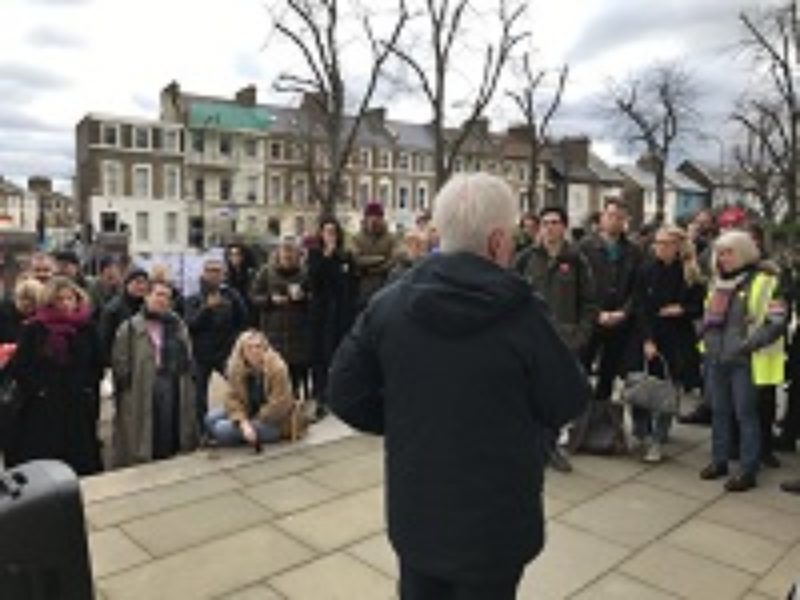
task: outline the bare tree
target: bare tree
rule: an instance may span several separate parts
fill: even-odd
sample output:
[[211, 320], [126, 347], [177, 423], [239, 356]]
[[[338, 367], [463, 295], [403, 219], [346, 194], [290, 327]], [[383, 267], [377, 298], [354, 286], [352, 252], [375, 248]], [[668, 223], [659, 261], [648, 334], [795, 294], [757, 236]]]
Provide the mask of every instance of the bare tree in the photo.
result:
[[[292, 44], [301, 56], [304, 68], [302, 73], [281, 73], [274, 84], [275, 90], [302, 94], [306, 100], [309, 139], [321, 139], [328, 168], [328, 178], [320, 182], [314, 175], [316, 156], [313, 144], [309, 144], [306, 160], [309, 173], [309, 184], [312, 195], [320, 200], [322, 214], [335, 214], [336, 201], [342, 193], [342, 178], [353, 149], [353, 145], [386, 63], [409, 18], [405, 0], [398, 0], [397, 12], [388, 37], [381, 39], [375, 31], [373, 16], [361, 5], [354, 2], [350, 5], [359, 16], [361, 26], [371, 53], [366, 84], [349, 119], [346, 113], [348, 99], [346, 82], [349, 78], [342, 60], [345, 41], [343, 10], [339, 0], [283, 0], [273, 10], [275, 29]], [[318, 126], [322, 135], [313, 134]]]
[[524, 119], [524, 127], [530, 151], [528, 163], [529, 173], [527, 195], [528, 210], [536, 210], [541, 208], [539, 194], [537, 177], [542, 149], [547, 139], [551, 122], [561, 103], [569, 72], [568, 65], [564, 65], [559, 72], [556, 87], [551, 96], [543, 103], [538, 99], [547, 73], [544, 69], [540, 69], [535, 72], [531, 65], [530, 53], [526, 52], [522, 57], [523, 84], [519, 89], [507, 91], [507, 95], [511, 97], [522, 114]]
[[683, 138], [694, 132], [696, 113], [694, 106], [698, 95], [692, 80], [688, 73], [678, 64], [669, 63], [654, 66], [620, 83], [610, 81], [604, 108], [615, 126], [615, 132], [632, 146], [643, 147], [653, 165], [656, 185], [656, 206], [657, 218], [664, 218], [666, 170], [674, 146]]
[[783, 210], [787, 208], [787, 197], [784, 192], [785, 174], [790, 158], [784, 146], [785, 141], [784, 136], [779, 127], [780, 122], [774, 118], [775, 112], [766, 106], [744, 106], [734, 113], [733, 119], [741, 125], [744, 133], [744, 141], [734, 147], [733, 157], [740, 172], [744, 178], [747, 190], [754, 192], [758, 200], [762, 215], [768, 221], [774, 221]]
[[800, 165], [800, 153], [797, 120], [800, 114], [796, 87], [797, 67], [799, 58], [798, 45], [800, 34], [797, 18], [797, 2], [793, 0], [760, 13], [741, 13], [739, 17], [747, 35], [743, 44], [752, 54], [758, 65], [763, 65], [768, 88], [757, 98], [746, 101], [746, 110], [737, 110], [733, 118], [745, 127], [748, 134], [757, 137], [759, 145], [773, 162], [772, 168], [779, 172], [786, 201], [787, 219], [796, 219], [798, 208], [798, 177], [797, 170]]
[[430, 106], [434, 139], [434, 166], [437, 190], [444, 184], [452, 172], [454, 161], [493, 97], [507, 62], [515, 46], [528, 36], [528, 32], [519, 32], [519, 26], [526, 9], [525, 2], [510, 0], [497, 0], [498, 6], [494, 13], [499, 21], [499, 32], [497, 40], [485, 45], [482, 64], [473, 71], [481, 74], [474, 92], [470, 98], [460, 98], [456, 104], [467, 109], [467, 116], [462, 125], [453, 135], [448, 135], [446, 128], [447, 111], [451, 106], [449, 97], [451, 77], [456, 71], [453, 60], [464, 60], [464, 56], [456, 56], [458, 42], [469, 33], [466, 16], [474, 10], [473, 2], [469, 0], [426, 0], [420, 14], [428, 29], [425, 43], [407, 47], [395, 46], [391, 49], [418, 81], [425, 99]]

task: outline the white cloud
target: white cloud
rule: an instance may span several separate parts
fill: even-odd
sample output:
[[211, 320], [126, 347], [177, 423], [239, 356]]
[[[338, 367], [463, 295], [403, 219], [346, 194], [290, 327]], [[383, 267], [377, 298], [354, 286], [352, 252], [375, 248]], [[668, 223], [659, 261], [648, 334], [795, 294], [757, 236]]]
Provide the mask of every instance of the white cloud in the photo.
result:
[[[18, 176], [37, 164], [62, 176], [65, 166], [62, 146], [54, 147], [52, 158], [32, 132], [39, 123], [70, 139], [76, 123], [89, 111], [154, 117], [160, 89], [174, 78], [184, 89], [207, 94], [230, 96], [243, 85], [256, 83], [260, 98], [288, 102], [288, 97], [274, 95], [270, 85], [279, 72], [295, 64], [297, 55], [270, 31], [267, 10], [260, 0], [1, 0], [0, 21], [6, 24], [0, 45], [0, 109], [6, 120], [0, 119], [0, 172]], [[709, 9], [694, 0], [673, 0], [652, 4], [634, 0], [541, 0], [531, 4], [530, 18], [537, 55], [544, 66], [555, 67], [596, 39], [590, 57], [573, 64], [565, 102], [573, 107], [592, 102], [607, 78], [634, 70], [657, 58], [686, 57], [688, 61], [716, 59], [719, 65], [715, 71], [703, 70], [704, 78], [732, 72], [732, 58], [713, 55], [713, 48], [740, 34], [736, 21], [736, 9], [744, 0], [710, 0], [718, 14], [725, 14], [723, 4], [730, 8], [730, 22], [708, 24]], [[425, 122], [430, 118], [426, 104], [404, 95], [389, 102], [389, 116]], [[639, 26], [647, 32], [628, 30], [608, 15], [625, 15], [627, 11], [638, 11]], [[354, 81], [363, 80], [363, 64], [356, 47], [351, 50], [345, 67], [355, 70]], [[515, 120], [510, 108], [499, 102], [490, 113], [506, 123]], [[571, 122], [584, 128], [592, 124], [591, 115], [582, 114]], [[458, 71], [469, 74], [472, 64], [459, 56]], [[663, 21], [666, 15], [681, 15], [680, 28]], [[685, 26], [692, 23], [694, 13], [706, 28]], [[475, 2], [483, 11], [494, 4], [488, 0]], [[559, 127], [569, 130], [570, 120], [566, 114]], [[6, 134], [12, 129], [18, 134], [30, 128], [30, 136]], [[7, 121], [15, 115], [19, 117], [15, 125]], [[590, 134], [603, 133], [599, 125]]]

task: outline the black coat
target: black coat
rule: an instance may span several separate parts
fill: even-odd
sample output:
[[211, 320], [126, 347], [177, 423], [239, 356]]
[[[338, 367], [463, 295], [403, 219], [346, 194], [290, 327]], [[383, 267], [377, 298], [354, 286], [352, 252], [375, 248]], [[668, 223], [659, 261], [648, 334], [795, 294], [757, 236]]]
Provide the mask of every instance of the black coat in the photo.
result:
[[23, 326], [18, 342], [18, 349], [6, 368], [17, 383], [21, 401], [21, 407], [6, 455], [7, 466], [12, 466], [29, 460], [50, 458], [65, 461], [79, 475], [88, 475], [100, 470], [99, 447], [96, 430], [98, 414], [99, 383], [102, 375], [102, 362], [99, 342], [94, 324], [88, 323], [80, 328], [70, 340], [65, 364], [58, 364], [47, 352], [47, 330], [40, 322], [33, 322]]
[[437, 254], [427, 258], [401, 280], [377, 293], [340, 346], [331, 365], [329, 392], [331, 410], [353, 427], [385, 435], [388, 530], [391, 541], [402, 560], [424, 573], [455, 580], [481, 579], [522, 566], [538, 554], [544, 543], [542, 504], [544, 440], [581, 412], [591, 393], [584, 373], [547, 318], [544, 305], [522, 278], [478, 256]]
[[596, 291], [595, 295], [600, 311], [612, 311], [621, 310], [627, 313], [629, 317], [633, 316], [633, 299], [637, 276], [642, 262], [642, 253], [640, 249], [623, 236], [618, 241], [619, 256], [614, 260], [604, 239], [599, 235], [591, 235], [581, 240], [579, 248], [588, 261], [593, 275]]
[[247, 311], [243, 301], [238, 292], [224, 284], [220, 289], [223, 300], [219, 306], [212, 308], [207, 305], [208, 292], [204, 289], [186, 299], [184, 319], [191, 335], [192, 349], [196, 362], [208, 366], [223, 368], [226, 362], [238, 335], [248, 326]]
[[140, 311], [143, 303], [143, 298], [138, 298], [128, 295], [124, 290], [105, 305], [100, 315], [99, 328], [99, 335], [103, 362], [104, 366], [110, 366], [113, 343], [120, 325]]
[[[648, 339], [654, 342], [667, 363], [672, 377], [692, 387], [700, 383], [696, 380], [699, 367], [698, 337], [693, 322], [702, 316], [705, 293], [705, 286], [698, 284], [690, 285], [686, 283], [681, 262], [676, 261], [668, 265], [652, 257], [641, 266], [635, 298], [635, 309], [638, 324], [632, 345], [631, 368], [638, 368], [642, 364], [644, 341]], [[681, 317], [661, 317], [658, 313], [665, 306], [678, 303], [685, 311]]]
[[25, 316], [18, 311], [14, 301], [10, 299], [0, 301], [0, 343], [14, 343], [17, 341]]
[[355, 317], [357, 288], [357, 283], [352, 255], [345, 251], [338, 251], [331, 256], [325, 256], [321, 250], [312, 247], [308, 255], [308, 281], [310, 292], [309, 315], [309, 324], [311, 335], [311, 359], [314, 364], [328, 364], [337, 346], [352, 324]]

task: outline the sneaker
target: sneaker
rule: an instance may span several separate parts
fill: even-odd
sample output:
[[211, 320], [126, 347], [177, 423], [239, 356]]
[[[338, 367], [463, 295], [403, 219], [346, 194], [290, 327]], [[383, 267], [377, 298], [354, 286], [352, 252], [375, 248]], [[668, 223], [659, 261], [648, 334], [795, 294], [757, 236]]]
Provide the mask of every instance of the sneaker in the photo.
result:
[[548, 455], [548, 465], [556, 471], [563, 473], [570, 473], [573, 469], [571, 463], [563, 452], [557, 448], [553, 448]]
[[727, 465], [718, 465], [711, 463], [704, 468], [700, 473], [700, 478], [704, 480], [713, 480], [718, 479], [727, 475], [728, 473], [728, 469]]
[[660, 443], [656, 442], [652, 442], [648, 447], [643, 457], [643, 462], [652, 464], [656, 463], [660, 463], [663, 459], [663, 457]]
[[756, 487], [756, 479], [754, 475], [745, 473], [740, 474], [732, 477], [725, 483], [725, 490], [731, 492], [743, 492]]

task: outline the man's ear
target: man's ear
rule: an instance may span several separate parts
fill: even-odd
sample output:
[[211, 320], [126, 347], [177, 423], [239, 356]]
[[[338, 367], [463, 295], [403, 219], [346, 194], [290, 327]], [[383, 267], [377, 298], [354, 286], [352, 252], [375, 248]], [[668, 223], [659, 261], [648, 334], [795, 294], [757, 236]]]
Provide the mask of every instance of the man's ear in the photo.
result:
[[487, 256], [492, 260], [496, 259], [501, 249], [503, 240], [502, 241], [503, 232], [498, 229], [492, 230], [487, 239]]

